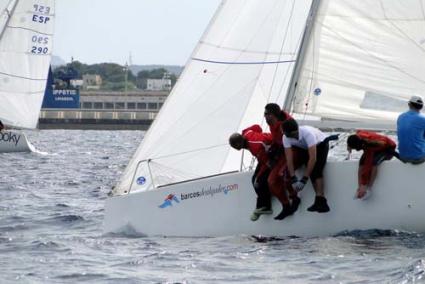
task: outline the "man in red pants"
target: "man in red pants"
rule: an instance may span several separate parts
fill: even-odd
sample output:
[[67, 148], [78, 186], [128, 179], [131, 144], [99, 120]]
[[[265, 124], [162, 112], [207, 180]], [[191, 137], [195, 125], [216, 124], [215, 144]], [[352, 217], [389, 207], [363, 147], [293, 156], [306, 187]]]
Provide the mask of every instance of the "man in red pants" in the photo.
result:
[[[268, 183], [270, 191], [279, 200], [283, 207], [282, 211], [274, 218], [277, 220], [281, 220], [293, 214], [297, 209], [300, 203], [300, 199], [298, 198], [297, 193], [292, 187], [290, 182], [284, 150], [282, 143], [282, 139], [283, 133], [281, 127], [282, 123], [287, 120], [292, 118], [289, 114], [281, 110], [280, 106], [274, 103], [270, 103], [265, 106], [264, 116], [266, 121], [269, 126], [273, 141], [269, 154], [270, 157], [271, 171], [268, 178]], [[289, 197], [292, 202], [290, 203]]]
[[364, 151], [359, 162], [358, 179], [358, 188], [355, 197], [359, 199], [366, 199], [369, 195], [377, 174], [377, 167], [385, 160], [389, 160], [398, 153], [395, 152], [396, 147], [396, 143], [388, 137], [370, 131], [358, 130], [355, 135], [350, 135], [347, 140], [347, 149], [350, 153], [353, 148], [358, 151], [362, 150]]
[[242, 134], [236, 133], [232, 134], [229, 138], [229, 143], [235, 150], [248, 149], [252, 155], [256, 157], [258, 162], [256, 169], [252, 178], [252, 183], [256, 192], [257, 196], [256, 208], [251, 216], [251, 221], [256, 221], [263, 214], [272, 214], [271, 203], [271, 197], [267, 181], [268, 176], [270, 172], [267, 151], [268, 153], [269, 148], [272, 143], [272, 137], [270, 133], [263, 133], [261, 127], [258, 125], [254, 125], [242, 131]]

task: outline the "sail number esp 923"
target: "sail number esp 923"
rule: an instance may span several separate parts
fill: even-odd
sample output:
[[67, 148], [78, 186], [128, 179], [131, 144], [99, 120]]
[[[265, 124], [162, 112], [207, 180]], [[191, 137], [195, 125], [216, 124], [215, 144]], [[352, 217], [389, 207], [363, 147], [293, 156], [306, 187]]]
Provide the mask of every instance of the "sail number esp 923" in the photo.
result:
[[[51, 37], [44, 35], [37, 34], [39, 35], [33, 35], [31, 39], [32, 42], [31, 53], [36, 54], [48, 54], [49, 50], [47, 46]], [[50, 14], [51, 9], [49, 6], [45, 6], [36, 4], [33, 5], [33, 10], [32, 21], [39, 24], [47, 24], [50, 20], [49, 14]]]

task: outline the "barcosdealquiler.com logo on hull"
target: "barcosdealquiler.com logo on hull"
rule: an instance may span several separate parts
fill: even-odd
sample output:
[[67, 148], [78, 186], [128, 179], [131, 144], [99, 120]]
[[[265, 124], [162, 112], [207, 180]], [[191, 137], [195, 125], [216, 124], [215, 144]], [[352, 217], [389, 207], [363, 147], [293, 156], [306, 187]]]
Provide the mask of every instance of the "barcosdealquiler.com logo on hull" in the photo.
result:
[[175, 204], [179, 203], [182, 201], [195, 198], [212, 197], [217, 194], [224, 193], [226, 196], [229, 192], [233, 191], [238, 190], [239, 187], [238, 184], [232, 184], [230, 185], [224, 185], [226, 186], [219, 185], [218, 187], [214, 187], [210, 186], [210, 187], [206, 189], [204, 188], [201, 190], [188, 193], [181, 193], [180, 195], [180, 199], [174, 194], [169, 194], [161, 205], [159, 205], [159, 208], [164, 208], [172, 206]]

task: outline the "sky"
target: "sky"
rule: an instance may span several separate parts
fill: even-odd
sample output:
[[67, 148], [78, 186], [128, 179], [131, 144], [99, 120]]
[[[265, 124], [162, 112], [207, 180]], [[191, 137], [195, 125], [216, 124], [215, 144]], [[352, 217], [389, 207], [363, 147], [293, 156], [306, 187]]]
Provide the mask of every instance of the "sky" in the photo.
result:
[[221, 0], [94, 0], [56, 0], [56, 16], [53, 54], [68, 62], [72, 59], [88, 64], [107, 62], [112, 62], [124, 65], [129, 59], [131, 54], [131, 63], [139, 65], [153, 64], [184, 65], [220, 3]]

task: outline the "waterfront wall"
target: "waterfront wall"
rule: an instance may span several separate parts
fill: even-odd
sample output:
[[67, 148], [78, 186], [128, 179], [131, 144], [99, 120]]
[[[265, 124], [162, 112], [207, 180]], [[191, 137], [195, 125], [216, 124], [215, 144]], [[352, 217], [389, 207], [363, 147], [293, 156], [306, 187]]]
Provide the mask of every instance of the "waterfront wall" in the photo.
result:
[[59, 109], [55, 110], [50, 109], [41, 111], [39, 121], [39, 129], [88, 129], [111, 130], [147, 130], [157, 115], [157, 112], [127, 111], [88, 110], [79, 109], [77, 110], [63, 110]]

